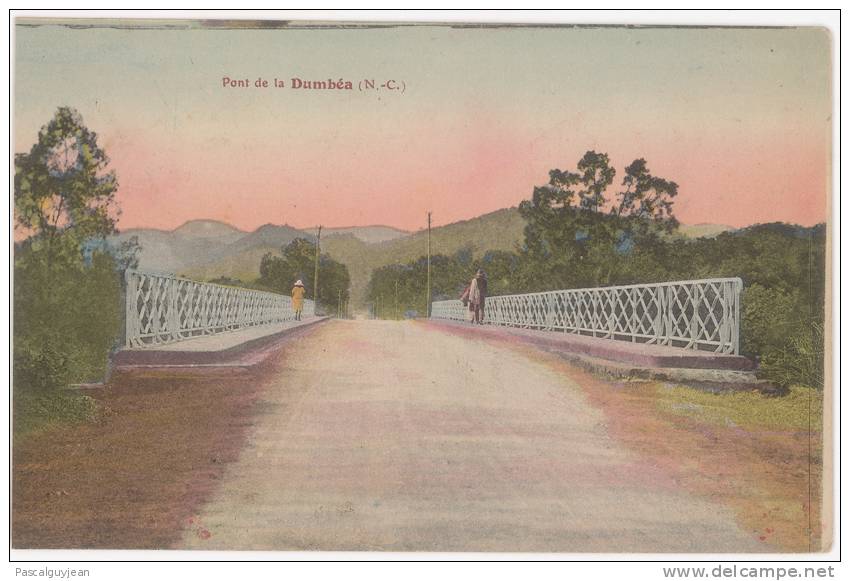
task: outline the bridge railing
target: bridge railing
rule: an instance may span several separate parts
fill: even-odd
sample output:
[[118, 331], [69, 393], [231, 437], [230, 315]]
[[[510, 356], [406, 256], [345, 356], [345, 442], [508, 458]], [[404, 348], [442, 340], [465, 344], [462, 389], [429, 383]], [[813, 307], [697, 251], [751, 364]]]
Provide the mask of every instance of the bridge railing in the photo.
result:
[[[137, 270], [126, 270], [125, 275], [125, 347], [139, 347], [167, 343], [255, 326], [291, 321], [295, 317], [291, 297], [280, 294], [195, 281], [166, 274]], [[302, 315], [307, 318], [314, 315], [314, 301], [305, 300]]]
[[[484, 319], [488, 324], [552, 331], [560, 331], [603, 338], [711, 351], [728, 354], [739, 354], [739, 345], [742, 280], [738, 278], [720, 278], [647, 284], [551, 291], [547, 292], [486, 297]], [[462, 320], [467, 319], [467, 309], [459, 300], [433, 301], [431, 318], [439, 319]]]

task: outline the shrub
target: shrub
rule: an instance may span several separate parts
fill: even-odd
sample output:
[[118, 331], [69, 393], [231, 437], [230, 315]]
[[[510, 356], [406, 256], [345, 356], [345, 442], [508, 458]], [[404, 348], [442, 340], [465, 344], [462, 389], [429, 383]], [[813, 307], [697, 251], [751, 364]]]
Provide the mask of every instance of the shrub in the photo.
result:
[[798, 293], [753, 284], [744, 290], [742, 321], [742, 354], [759, 359], [759, 374], [785, 388], [794, 385], [802, 385], [822, 389], [824, 378], [824, 343], [823, 324], [812, 315], [812, 311], [801, 299]]
[[107, 253], [96, 252], [87, 264], [81, 260], [48, 261], [43, 253], [26, 247], [17, 253], [14, 268], [14, 329], [13, 368], [16, 392], [55, 390], [71, 383], [103, 379], [107, 367], [109, 354], [119, 339], [121, 319], [121, 283], [115, 259]]
[[767, 378], [784, 387], [789, 387], [793, 385], [803, 385], [820, 389], [824, 388], [824, 330], [822, 325], [816, 323], [811, 325], [809, 332], [802, 330], [790, 338], [782, 348], [766, 352], [761, 362], [761, 372]]
[[744, 355], [754, 357], [778, 350], [785, 346], [788, 338], [800, 332], [801, 326], [797, 307], [799, 300], [795, 295], [776, 288], [768, 288], [757, 283], [745, 288], [742, 298], [742, 309], [741, 350]]

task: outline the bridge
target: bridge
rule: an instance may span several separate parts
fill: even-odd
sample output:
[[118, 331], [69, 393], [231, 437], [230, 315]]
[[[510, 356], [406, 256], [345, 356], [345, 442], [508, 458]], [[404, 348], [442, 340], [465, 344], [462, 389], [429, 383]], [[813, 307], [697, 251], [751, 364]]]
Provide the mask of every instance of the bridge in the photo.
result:
[[[138, 367], [208, 368], [218, 365], [251, 366], [273, 354], [246, 446], [178, 541], [177, 548], [263, 549], [617, 552], [733, 552], [766, 550], [737, 520], [729, 508], [685, 489], [662, 467], [653, 464], [613, 436], [604, 412], [585, 394], [586, 383], [599, 381], [567, 361], [606, 361], [614, 368], [623, 362], [690, 366], [692, 372], [747, 374], [738, 355], [741, 283], [735, 278], [492, 297], [487, 302], [484, 327], [470, 325], [460, 301], [434, 302], [431, 321], [334, 320], [316, 316], [314, 304], [305, 305], [305, 320], [296, 322], [288, 296], [197, 282], [161, 274], [132, 271], [127, 274], [125, 347], [116, 357], [116, 365], [127, 373]], [[551, 352], [566, 356], [556, 364]]]

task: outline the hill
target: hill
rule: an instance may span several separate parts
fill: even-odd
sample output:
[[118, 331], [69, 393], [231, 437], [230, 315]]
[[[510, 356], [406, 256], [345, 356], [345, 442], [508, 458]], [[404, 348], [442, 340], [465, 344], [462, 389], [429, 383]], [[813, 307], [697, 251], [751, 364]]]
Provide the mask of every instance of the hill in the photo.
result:
[[387, 226], [378, 225], [372, 226], [353, 227], [333, 228], [326, 228], [322, 230], [323, 236], [334, 237], [350, 235], [363, 242], [369, 244], [388, 241], [403, 237], [408, 236], [411, 232]]
[[[315, 240], [315, 230], [299, 229], [286, 225], [265, 224], [250, 234], [225, 223], [211, 220], [193, 220], [172, 231], [149, 229], [128, 230], [115, 237], [118, 241], [137, 235], [143, 248], [139, 267], [177, 273], [193, 278], [207, 280], [223, 276], [248, 282], [258, 278], [260, 260], [265, 253], [278, 253], [281, 248], [297, 237]], [[361, 305], [365, 299], [366, 288], [373, 270], [390, 264], [410, 262], [427, 253], [427, 232], [423, 230], [411, 233], [387, 226], [323, 228], [322, 250], [348, 267], [352, 282], [352, 297], [356, 305]], [[524, 221], [516, 208], [508, 208], [432, 229], [432, 253], [451, 255], [462, 249], [469, 249], [476, 259], [487, 250], [511, 250], [523, 240]], [[713, 224], [681, 225], [679, 234], [690, 238], [711, 237], [734, 229], [728, 226]]]
[[203, 239], [207, 240], [212, 239], [225, 243], [229, 243], [237, 240], [247, 233], [221, 221], [200, 219], [188, 221], [173, 231], [172, 234], [185, 239]]
[[142, 248], [140, 255], [140, 268], [171, 272], [178, 272], [190, 265], [207, 261], [223, 252], [226, 247], [247, 234], [226, 223], [209, 220], [192, 220], [171, 231], [144, 228], [128, 229], [110, 238], [110, 243], [120, 243], [133, 237], [137, 238]]
[[[363, 240], [368, 237], [363, 228], [345, 228], [341, 229], [331, 229], [332, 235], [322, 237], [322, 249], [332, 257], [346, 265], [352, 279], [352, 298], [358, 306], [364, 300], [366, 287], [373, 270], [382, 266], [414, 260], [427, 253], [427, 231], [421, 231], [387, 240], [370, 243]], [[432, 229], [432, 253], [453, 254], [463, 248], [470, 248], [475, 256], [480, 256], [486, 250], [511, 249], [522, 240], [524, 221], [514, 207], [497, 211], [468, 220], [454, 223]], [[248, 236], [232, 245], [229, 252], [213, 260], [197, 264], [186, 269], [185, 274], [194, 278], [209, 279], [223, 276], [248, 281], [259, 276], [259, 262], [266, 252], [278, 252], [280, 248], [279, 240], [270, 241], [265, 237], [251, 235], [252, 244], [247, 243]], [[378, 226], [381, 235], [386, 235], [386, 230], [401, 231]], [[368, 230], [377, 227], [364, 227]]]
[[244, 236], [232, 243], [228, 245], [223, 257], [235, 256], [240, 254], [245, 251], [260, 247], [268, 247], [278, 250], [282, 247], [287, 245], [297, 238], [305, 238], [311, 241], [315, 241], [315, 236], [287, 225], [281, 225], [265, 224], [253, 232]]
[[689, 238], [696, 238], [707, 237], [712, 238], [724, 232], [735, 230], [735, 228], [726, 225], [706, 223], [700, 223], [691, 225], [681, 224], [678, 232]]
[[[325, 251], [335, 259], [347, 265], [352, 279], [352, 297], [356, 304], [362, 304], [371, 273], [374, 269], [394, 263], [406, 263], [427, 254], [427, 232], [422, 230], [401, 238], [374, 244], [357, 243], [349, 237], [337, 237], [328, 239], [323, 245]], [[488, 250], [512, 250], [523, 238], [524, 221], [515, 208], [500, 210], [471, 219], [450, 224], [432, 229], [432, 253], [450, 255], [464, 248], [469, 248], [477, 258]]]

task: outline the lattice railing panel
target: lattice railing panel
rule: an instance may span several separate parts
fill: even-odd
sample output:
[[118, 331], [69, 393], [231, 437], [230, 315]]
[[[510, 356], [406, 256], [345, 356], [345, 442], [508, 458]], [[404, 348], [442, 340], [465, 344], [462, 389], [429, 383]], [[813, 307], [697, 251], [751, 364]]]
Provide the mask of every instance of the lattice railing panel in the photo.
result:
[[[285, 322], [295, 318], [290, 296], [273, 293], [200, 282], [163, 274], [128, 269], [125, 275], [125, 346], [136, 347], [167, 343], [254, 326]], [[314, 301], [305, 300], [302, 316], [314, 317]]]
[[[581, 334], [604, 338], [737, 354], [739, 349], [741, 278], [723, 278], [555, 291], [487, 297], [485, 305], [485, 322], [489, 324]], [[431, 317], [437, 319], [464, 320], [468, 318], [467, 310], [459, 300], [433, 302]]]

